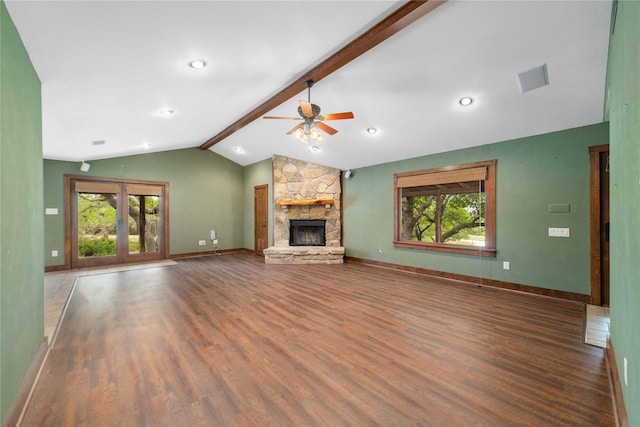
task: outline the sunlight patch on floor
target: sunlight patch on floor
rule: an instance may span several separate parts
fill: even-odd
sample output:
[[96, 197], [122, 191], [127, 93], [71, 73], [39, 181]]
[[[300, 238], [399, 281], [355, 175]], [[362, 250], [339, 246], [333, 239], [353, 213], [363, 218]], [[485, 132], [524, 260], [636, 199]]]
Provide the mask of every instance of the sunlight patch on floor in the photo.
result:
[[607, 342], [610, 332], [610, 314], [609, 307], [605, 307], [592, 305], [587, 305], [587, 315], [585, 335], [585, 342], [588, 344], [604, 348], [606, 348]]
[[109, 267], [88, 268], [55, 272], [45, 273], [44, 280], [44, 303], [45, 307], [44, 320], [44, 335], [49, 338], [49, 343], [51, 344], [68, 299], [77, 277], [111, 273], [125, 271], [166, 266], [176, 265], [176, 262], [172, 260], [161, 260], [163, 261], [107, 266]]

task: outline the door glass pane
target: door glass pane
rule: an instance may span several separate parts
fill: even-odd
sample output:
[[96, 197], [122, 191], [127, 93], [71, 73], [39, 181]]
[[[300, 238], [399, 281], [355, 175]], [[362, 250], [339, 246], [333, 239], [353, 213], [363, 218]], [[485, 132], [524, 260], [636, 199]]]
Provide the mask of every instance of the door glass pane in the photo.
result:
[[78, 258], [80, 259], [110, 256], [116, 256], [116, 208], [117, 198], [115, 193], [78, 193]]
[[128, 202], [128, 254], [154, 253], [160, 252], [159, 225], [160, 196], [148, 195], [129, 195]]

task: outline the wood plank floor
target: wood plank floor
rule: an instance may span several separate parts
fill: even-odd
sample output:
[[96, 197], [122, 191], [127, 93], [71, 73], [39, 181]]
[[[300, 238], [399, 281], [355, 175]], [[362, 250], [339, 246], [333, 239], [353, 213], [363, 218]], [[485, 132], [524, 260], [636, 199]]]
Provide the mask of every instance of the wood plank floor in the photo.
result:
[[615, 426], [603, 349], [583, 344], [584, 305], [508, 291], [456, 283], [357, 264], [297, 266], [264, 264], [263, 259], [249, 253], [179, 260], [176, 266], [83, 277], [79, 278], [64, 319], [24, 419], [23, 426], [543, 426]]

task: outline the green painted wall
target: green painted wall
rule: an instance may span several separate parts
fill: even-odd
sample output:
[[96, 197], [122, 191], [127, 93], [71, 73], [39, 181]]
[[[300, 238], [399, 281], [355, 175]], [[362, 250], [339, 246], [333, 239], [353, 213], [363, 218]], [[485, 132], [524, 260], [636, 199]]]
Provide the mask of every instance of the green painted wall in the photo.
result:
[[[117, 158], [90, 161], [90, 171], [85, 174], [79, 171], [79, 163], [44, 160], [44, 172], [45, 208], [59, 208], [59, 216], [48, 215], [45, 220], [45, 262], [46, 266], [63, 265], [64, 229], [63, 176], [67, 174], [134, 179], [162, 181], [169, 182], [170, 194], [170, 255], [211, 251], [210, 229], [215, 227], [221, 250], [242, 248], [244, 243], [243, 215], [244, 209], [243, 167], [212, 152], [193, 148]], [[51, 257], [51, 250], [59, 250], [60, 257]], [[207, 246], [198, 246], [198, 240], [207, 240]]]
[[244, 204], [245, 208], [244, 223], [244, 248], [255, 249], [254, 234], [254, 187], [258, 185], [268, 184], [268, 199], [269, 203], [268, 212], [268, 245], [273, 246], [273, 196], [272, 173], [272, 158], [249, 165], [244, 168]]
[[[384, 164], [356, 170], [350, 180], [345, 180], [344, 201], [344, 244], [347, 255], [356, 257], [504, 281], [583, 294], [590, 294], [589, 261], [589, 164], [588, 147], [608, 143], [608, 128], [607, 123], [565, 131]], [[418, 250], [393, 248], [393, 173], [492, 159], [497, 159], [496, 258], [447, 254]], [[548, 227], [570, 227], [571, 238], [548, 238]], [[548, 204], [570, 204], [570, 213], [548, 213]], [[503, 261], [510, 261], [510, 270], [502, 270]]]
[[43, 200], [41, 102], [40, 82], [3, 2], [0, 1], [0, 216], [0, 419], [4, 420], [26, 373], [44, 338], [43, 268]]
[[[615, 29], [610, 39], [608, 73], [608, 103], [611, 134], [610, 139], [611, 173], [610, 177], [611, 241], [611, 337], [616, 356], [630, 426], [640, 426], [640, 317], [640, 246], [638, 238], [640, 234], [640, 46], [640, 2], [630, 1], [619, 1]], [[624, 357], [628, 363], [628, 386], [624, 381]]]

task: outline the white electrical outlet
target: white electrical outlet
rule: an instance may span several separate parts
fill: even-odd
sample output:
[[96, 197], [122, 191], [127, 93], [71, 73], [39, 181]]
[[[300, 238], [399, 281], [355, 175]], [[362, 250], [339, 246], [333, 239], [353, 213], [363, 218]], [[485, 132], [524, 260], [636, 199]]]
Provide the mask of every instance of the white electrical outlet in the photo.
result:
[[58, 255], [58, 250], [52, 250], [51, 252], [51, 256], [53, 257], [57, 257]]
[[213, 245], [217, 245], [218, 243], [218, 239], [213, 239], [212, 242]]
[[570, 229], [568, 228], [548, 228], [548, 236], [551, 237], [570, 237]]
[[505, 270], [509, 270], [510, 268], [510, 262], [508, 261], [503, 261], [503, 269]]
[[199, 240], [198, 244], [200, 245], [198, 246], [204, 246], [206, 245], [206, 241], [204, 240]]

